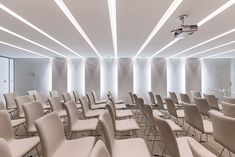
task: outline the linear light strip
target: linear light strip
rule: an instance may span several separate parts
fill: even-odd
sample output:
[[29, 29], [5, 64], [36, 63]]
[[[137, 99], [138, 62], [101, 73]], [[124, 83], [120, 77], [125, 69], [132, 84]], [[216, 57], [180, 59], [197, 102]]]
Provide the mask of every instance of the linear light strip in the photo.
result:
[[35, 45], [45, 49], [54, 53], [60, 56], [67, 58], [68, 57], [51, 49], [38, 43], [27, 38], [16, 33], [9, 30], [5, 28], [0, 26], [0, 30], [1, 30], [12, 35], [22, 39], [31, 43]]
[[[200, 27], [201, 26], [216, 16], [221, 13], [225, 10], [231, 6], [235, 3], [235, 0], [231, 0], [229, 1], [210, 14], [205, 18], [200, 21], [197, 25]], [[213, 40], [218, 39], [220, 37], [213, 39], [213, 38], [209, 40], [206, 41], [194, 46], [180, 52], [176, 54], [171, 56], [171, 57], [175, 57], [179, 55], [195, 48], [207, 43], [212, 41]], [[230, 34], [228, 33], [224, 35]]]
[[118, 56], [117, 51], [117, 25], [116, 10], [116, 0], [108, 0], [109, 15], [110, 19], [111, 28], [112, 34], [113, 45], [114, 49], [114, 54], [116, 58]]
[[211, 58], [221, 55], [233, 52], [235, 52], [235, 49], [231, 50], [219, 53], [207, 56], [208, 57], [202, 57], [205, 58]]
[[101, 57], [101, 56], [97, 49], [95, 47], [92, 43], [88, 37], [85, 32], [76, 20], [72, 14], [63, 1], [64, 0], [55, 0], [55, 1], [58, 6], [63, 12], [70, 21], [74, 26], [77, 30], [82, 36], [90, 46], [95, 52], [98, 56], [100, 59]]
[[196, 53], [193, 54], [186, 57], [186, 58], [190, 58], [194, 56], [199, 55], [212, 50], [222, 47], [235, 43], [235, 40], [230, 42], [214, 47], [209, 49]]
[[34, 25], [28, 21], [26, 20], [22, 17], [17, 14], [2, 4], [0, 2], [0, 8], [6, 12], [19, 20], [30, 27], [34, 29], [43, 35], [52, 40], [63, 47], [71, 52], [76, 55], [82, 58], [85, 58], [83, 57], [76, 52], [65, 45], [48, 34]]
[[229, 1], [213, 12], [205, 18], [199, 22], [198, 22], [197, 26], [198, 24], [199, 27], [207, 22], [211, 19], [213, 18], [225, 10], [231, 6], [235, 3], [235, 0], [229, 0]]
[[176, 54], [171, 56], [171, 57], [175, 57], [187, 51], [191, 50], [195, 48], [203, 45], [217, 39], [227, 35], [231, 33], [235, 32], [235, 29], [232, 29], [228, 31], [219, 35], [212, 38], [201, 43], [187, 49]]
[[161, 49], [152, 55], [150, 58], [152, 58], [158, 54], [166, 49], [175, 43], [182, 38], [178, 38], [176, 39], [175, 39]]
[[171, 4], [170, 6], [160, 20], [150, 34], [143, 44], [134, 57], [135, 59], [138, 56], [147, 45], [160, 29], [165, 23], [168, 19], [174, 12], [177, 8], [183, 1], [184, 0], [174, 0]]
[[0, 44], [3, 44], [11, 47], [25, 51], [33, 54], [41, 56], [45, 58], [51, 58], [51, 57], [38, 53], [24, 48], [14, 45], [11, 44], [6, 42], [0, 41]]

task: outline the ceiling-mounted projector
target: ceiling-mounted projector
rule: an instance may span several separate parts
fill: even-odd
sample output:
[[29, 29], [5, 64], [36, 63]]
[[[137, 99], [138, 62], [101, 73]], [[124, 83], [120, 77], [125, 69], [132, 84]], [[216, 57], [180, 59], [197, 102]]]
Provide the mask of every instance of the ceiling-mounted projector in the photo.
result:
[[198, 26], [196, 25], [185, 25], [184, 22], [185, 17], [187, 17], [187, 15], [182, 15], [178, 17], [181, 23], [181, 24], [176, 30], [172, 30], [171, 33], [172, 33], [174, 38], [184, 38], [188, 36], [193, 34], [194, 32], [198, 30]]

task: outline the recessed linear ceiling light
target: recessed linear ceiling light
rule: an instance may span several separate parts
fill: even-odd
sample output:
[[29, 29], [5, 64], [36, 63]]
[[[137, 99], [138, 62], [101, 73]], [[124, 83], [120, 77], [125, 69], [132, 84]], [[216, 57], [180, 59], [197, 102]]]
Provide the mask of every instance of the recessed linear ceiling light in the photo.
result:
[[95, 52], [98, 56], [100, 59], [101, 57], [101, 56], [97, 49], [95, 47], [90, 40], [82, 28], [76, 20], [72, 14], [63, 1], [64, 0], [54, 0], [58, 6], [63, 12], [70, 21], [74, 26], [77, 30], [82, 36], [91, 47]]
[[151, 56], [150, 58], [152, 58], [158, 54], [166, 49], [170, 46], [177, 42], [177, 41], [181, 39], [182, 38], [177, 38], [175, 39], [171, 42], [158, 51]]
[[217, 39], [227, 35], [231, 33], [235, 32], [235, 28], [233, 29], [232, 29], [226, 32], [212, 38], [201, 43], [187, 49], [183, 51], [181, 51], [181, 52], [171, 56], [172, 57], [176, 57], [176, 56], [181, 54], [185, 52], [200, 46], [210, 42]]
[[202, 58], [211, 58], [225, 54], [233, 52], [235, 52], [235, 49], [234, 49], [232, 50], [231, 50], [219, 53], [211, 55], [210, 55]]
[[31, 43], [45, 49], [54, 53], [62, 57], [63, 57], [67, 58], [68, 57], [51, 49], [38, 43], [31, 40], [25, 37], [20, 35], [5, 28], [0, 26], [0, 30], [1, 30], [12, 35], [22, 39]]
[[35, 52], [32, 51], [18, 46], [10, 44], [11, 43], [5, 43], [7, 42], [0, 41], [0, 44], [3, 44], [11, 47], [25, 51], [33, 54], [41, 56], [45, 58], [52, 58], [50, 57], [45, 55]]
[[117, 51], [117, 26], [116, 11], [116, 0], [108, 0], [109, 15], [110, 19], [111, 28], [112, 34], [113, 45], [114, 49], [114, 54], [116, 58], [118, 56]]
[[193, 54], [186, 57], [184, 58], [190, 58], [197, 55], [202, 54], [209, 51], [222, 47], [235, 43], [235, 40], [230, 42], [214, 47], [213, 47], [209, 49], [196, 53]]
[[85, 58], [83, 57], [76, 52], [65, 45], [48, 34], [34, 25], [28, 21], [26, 20], [22, 17], [17, 14], [2, 4], [0, 2], [0, 8], [9, 14], [16, 18], [30, 27], [34, 29], [48, 38], [52, 40], [66, 49], [78, 56], [82, 58]]
[[[235, 4], [235, 0], [231, 0], [229, 1], [210, 14], [199, 22], [198, 22], [197, 26], [198, 24], [198, 27], [202, 26], [204, 24], [219, 14], [234, 4]], [[210, 42], [209, 40], [208, 42], [204, 42], [200, 44], [194, 46], [180, 52], [169, 57], [176, 57], [176, 56], [186, 52], [197, 47], [209, 42]]]
[[170, 6], [160, 20], [152, 31], [149, 35], [148, 37], [143, 44], [134, 57], [135, 59], [138, 56], [147, 45], [160, 29], [164, 24], [177, 8], [183, 1], [184, 0], [174, 0], [171, 4]]

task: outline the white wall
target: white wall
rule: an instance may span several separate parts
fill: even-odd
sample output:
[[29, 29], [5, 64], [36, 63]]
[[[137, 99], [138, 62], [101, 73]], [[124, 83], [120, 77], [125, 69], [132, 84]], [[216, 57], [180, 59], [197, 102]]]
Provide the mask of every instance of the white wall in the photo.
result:
[[0, 78], [0, 101], [3, 101], [4, 100], [3, 95], [4, 93], [8, 93], [9, 91], [9, 84], [10, 86], [9, 82], [10, 78], [9, 80], [9, 74], [10, 70], [9, 65], [9, 60], [8, 58], [0, 57], [0, 67], [1, 71]]
[[47, 93], [48, 95], [48, 92], [51, 88], [51, 74], [52, 76], [51, 69], [51, 63], [49, 59], [15, 59], [15, 90], [18, 94], [22, 95], [26, 94], [28, 90], [33, 90], [35, 89], [39, 91], [40, 92]]

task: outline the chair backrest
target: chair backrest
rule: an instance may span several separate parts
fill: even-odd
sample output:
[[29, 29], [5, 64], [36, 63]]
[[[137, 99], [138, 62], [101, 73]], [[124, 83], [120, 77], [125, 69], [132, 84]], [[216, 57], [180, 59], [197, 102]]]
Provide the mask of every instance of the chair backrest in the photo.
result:
[[130, 99], [132, 104], [136, 104], [134, 98], [133, 99], [133, 94], [130, 90], [128, 93], [130, 97]]
[[91, 107], [91, 106], [95, 104], [95, 102], [91, 93], [86, 93], [87, 98], [90, 109]]
[[107, 106], [106, 106], [109, 112], [110, 116], [111, 117], [114, 129], [116, 132], [116, 112], [114, 107], [111, 101], [108, 101], [107, 104]]
[[38, 132], [42, 148], [42, 156], [45, 157], [51, 157], [53, 154], [62, 143], [66, 140], [64, 130], [64, 128], [59, 116], [55, 111], [44, 116], [37, 120], [36, 120], [35, 124]]
[[93, 90], [92, 89], [91, 93], [95, 102], [99, 101], [98, 100], [96, 94], [97, 93]]
[[6, 110], [5, 104], [4, 103], [0, 101], [0, 110]]
[[234, 132], [235, 128], [235, 118], [227, 117], [220, 113], [221, 112], [215, 111], [210, 111], [210, 115], [213, 126], [213, 136], [215, 140], [230, 151], [234, 153], [235, 153], [235, 136]]
[[1, 156], [4, 157], [13, 157], [10, 149], [7, 142], [5, 142], [7, 141], [2, 138], [0, 138], [0, 148]]
[[180, 93], [180, 96], [181, 102], [190, 103], [190, 99], [188, 95], [189, 94]]
[[230, 103], [222, 101], [221, 103], [222, 107], [223, 114], [228, 117], [235, 118], [235, 104]]
[[164, 104], [160, 95], [158, 94], [155, 95], [157, 103], [160, 109], [164, 109]]
[[170, 98], [165, 98], [165, 100], [167, 107], [167, 111], [172, 115], [176, 117], [178, 117], [176, 110], [175, 105], [172, 99]]
[[33, 98], [31, 96], [27, 95], [23, 96], [21, 96], [15, 97], [15, 99], [17, 107], [17, 113], [19, 118], [24, 118], [25, 117], [24, 112], [22, 106], [24, 103], [28, 103], [33, 101]]
[[87, 116], [85, 116], [88, 111], [90, 110], [89, 107], [88, 101], [86, 96], [83, 96], [79, 98], [83, 111], [83, 114], [85, 118]]
[[53, 91], [49, 91], [50, 96], [53, 97], [59, 97], [60, 98], [57, 90], [51, 90]]
[[204, 94], [204, 96], [208, 103], [211, 108], [214, 109], [219, 110], [218, 100], [215, 96], [215, 95]]
[[177, 96], [175, 92], [169, 92], [170, 97], [174, 103], [179, 104]]
[[185, 120], [188, 124], [201, 131], [202, 132], [204, 132], [203, 121], [201, 115], [199, 111], [198, 106], [194, 105], [196, 104], [191, 104], [183, 102], [182, 103], [185, 116]]
[[40, 118], [44, 116], [44, 112], [42, 104], [38, 101], [34, 101], [32, 102], [31, 102], [23, 104], [23, 109], [25, 114], [26, 126], [27, 131], [31, 130], [29, 129], [33, 127], [34, 127], [35, 121]]
[[150, 125], [154, 127], [155, 130], [156, 126], [154, 119], [153, 112], [153, 111], [150, 105], [145, 105], [145, 107], [147, 112], [149, 123], [152, 124]]
[[154, 116], [154, 118], [158, 127], [161, 138], [163, 143], [168, 151], [171, 155], [172, 156], [176, 157], [180, 157], [180, 155], [178, 145], [175, 137], [171, 128], [167, 122], [163, 119], [157, 116]]
[[107, 148], [103, 142], [104, 141], [99, 140], [99, 142], [98, 140], [94, 147], [89, 157], [111, 157], [107, 149]]
[[33, 99], [34, 97], [34, 95], [38, 93], [37, 90], [30, 90], [26, 92], [28, 93], [27, 94], [31, 96]]
[[143, 98], [138, 98], [137, 101], [137, 103], [140, 108], [142, 114], [147, 117], [147, 112], [145, 107], [144, 100]]
[[12, 126], [10, 117], [7, 111], [5, 110], [1, 110], [0, 113], [0, 138], [4, 138], [7, 141], [9, 141], [13, 139], [14, 137]]
[[154, 96], [153, 92], [149, 91], [148, 93], [150, 98], [151, 104], [156, 105], [155, 97]]
[[46, 99], [43, 94], [39, 93], [35, 94], [34, 95], [34, 100], [39, 101], [42, 105], [46, 105], [47, 103], [46, 104]]
[[235, 97], [232, 97], [224, 96], [223, 99], [224, 102], [226, 102], [230, 103], [235, 104]]
[[201, 95], [202, 94], [198, 91], [191, 91], [191, 95], [193, 99], [195, 97], [202, 98]]
[[104, 111], [99, 117], [100, 122], [104, 132], [104, 134], [106, 145], [108, 149], [110, 154], [112, 154], [113, 142], [114, 144], [115, 138], [115, 133], [114, 128], [111, 117], [108, 111]]
[[199, 111], [202, 115], [207, 116], [209, 117], [209, 113], [210, 107], [206, 99], [202, 98], [194, 97], [194, 101], [195, 103], [198, 107]]
[[16, 107], [15, 97], [19, 96], [15, 93], [10, 93], [8, 94], [3, 94], [5, 99], [6, 104], [6, 108], [8, 109], [12, 108], [16, 108], [17, 106]]
[[74, 90], [73, 93], [75, 101], [75, 102], [79, 102], [79, 92], [76, 90]]
[[63, 111], [63, 107], [60, 101], [59, 97], [49, 97], [48, 100], [51, 107], [52, 111], [54, 111], [58, 112]]
[[72, 98], [70, 94], [71, 93], [65, 92], [63, 92], [62, 95], [64, 102], [67, 102], [72, 100]]
[[68, 124], [69, 130], [71, 130], [73, 125], [79, 120], [79, 111], [77, 110], [76, 103], [73, 101], [69, 101], [65, 103], [65, 107], [68, 117]]

